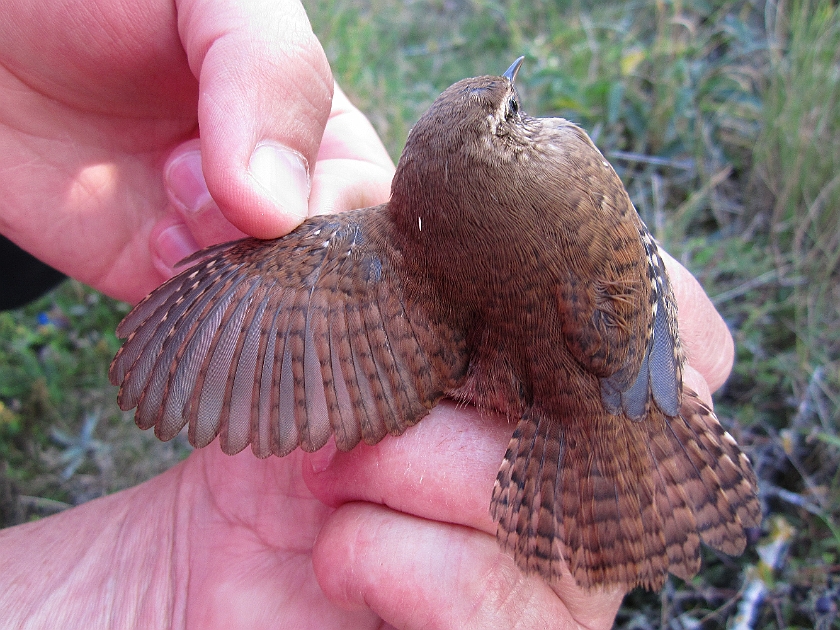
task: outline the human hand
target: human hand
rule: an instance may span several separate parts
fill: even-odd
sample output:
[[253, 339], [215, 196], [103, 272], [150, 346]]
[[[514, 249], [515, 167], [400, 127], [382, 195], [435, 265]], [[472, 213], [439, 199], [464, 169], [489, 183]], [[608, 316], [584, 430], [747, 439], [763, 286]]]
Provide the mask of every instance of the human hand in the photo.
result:
[[[378, 182], [377, 196], [390, 177], [391, 163], [381, 146], [371, 146], [366, 121], [354, 126], [331, 119], [330, 125], [343, 128], [320, 139], [330, 111], [333, 83], [327, 61], [297, 0], [202, 0], [124, 2], [111, 0], [35, 3], [13, 0], [4, 4], [0, 35], [0, 186], [5, 193], [0, 232], [49, 264], [113, 296], [135, 302], [164, 280], [176, 258], [208, 240], [241, 235], [229, 225], [256, 236], [273, 238], [290, 230], [327, 197], [342, 197], [334, 191], [347, 181], [321, 177], [317, 159], [344, 158], [360, 162]], [[220, 213], [204, 203], [185, 217], [183, 205], [169, 203], [190, 165], [195, 166], [182, 143], [199, 135], [204, 177]], [[336, 110], [353, 119], [353, 109], [339, 96]], [[322, 190], [326, 181], [333, 185], [333, 192]], [[360, 141], [367, 152], [360, 160]]]
[[[195, 453], [178, 467], [140, 486], [42, 521], [0, 533], [0, 557], [4, 558], [0, 608], [35, 625], [91, 625], [257, 627], [281, 622], [293, 627], [380, 627], [385, 623], [397, 626], [484, 627], [578, 624], [594, 628], [611, 626], [621, 593], [586, 595], [572, 585], [556, 594], [535, 578], [525, 578], [495, 545], [488, 509], [490, 488], [512, 427], [444, 404], [404, 436], [330, 458], [330, 451], [259, 461], [247, 453], [228, 458], [213, 446]], [[223, 101], [247, 106], [249, 82], [203, 111], [189, 67], [202, 78], [212, 54], [198, 46], [198, 62], [178, 60], [177, 45], [156, 51], [158, 67], [181, 68], [158, 87], [157, 75], [136, 77], [143, 67], [129, 64], [131, 73], [107, 72], [88, 59], [92, 79], [110, 78], [113, 83], [95, 88], [61, 64], [62, 39], [48, 39], [58, 52], [52, 75], [30, 77], [17, 66], [43, 34], [20, 47], [5, 23], [13, 63], [5, 49], [1, 89], [18, 103], [2, 112], [6, 144], [13, 147], [3, 171], [12, 202], [0, 228], [49, 262], [116, 296], [135, 301], [167, 275], [179, 253], [235, 235], [220, 214], [248, 232], [269, 237], [281, 233], [303, 218], [300, 212], [277, 213], [271, 195], [250, 186], [248, 151], [217, 154], [227, 133], [254, 149], [263, 129], [229, 129], [220, 122]], [[328, 189], [334, 178], [318, 168], [331, 160], [348, 159], [380, 183], [390, 175], [387, 157], [368, 160], [375, 150], [356, 155], [344, 132], [330, 136], [328, 125], [312, 178], [311, 208], [330, 210], [375, 203], [382, 187]], [[203, 171], [220, 211], [194, 176], [191, 202], [184, 205], [178, 186], [195, 174], [195, 144], [175, 146], [196, 133], [196, 120], [202, 122]], [[133, 101], [130, 87], [140, 84], [174, 97], [161, 111], [152, 96]], [[255, 109], [229, 122], [234, 127], [271, 114], [277, 103], [256, 103]], [[272, 73], [256, 66], [242, 71], [250, 81], [270, 80]], [[201, 30], [202, 21], [188, 12], [180, 31]], [[65, 25], [34, 13], [42, 30]], [[18, 108], [26, 99], [33, 102], [26, 121]], [[33, 173], [9, 169], [22, 163], [34, 165]], [[314, 149], [297, 147], [311, 165]], [[131, 61], [134, 48], [113, 61]], [[161, 182], [160, 171], [168, 173], [168, 190]], [[226, 52], [236, 54], [236, 38]]]
[[[309, 214], [323, 214], [376, 205], [388, 200], [394, 165], [371, 124], [336, 85], [332, 107], [312, 175], [312, 188], [309, 203]], [[198, 140], [189, 140], [173, 151], [163, 169], [172, 210], [154, 225], [151, 239], [157, 246], [153, 253], [153, 264], [165, 280], [181, 270], [176, 264], [193, 252], [213, 244], [242, 238], [244, 234], [228, 221], [211, 195], [202, 174], [202, 155]]]
[[[438, 406], [420, 423], [399, 437], [339, 454], [331, 444], [311, 456], [297, 451], [285, 458], [255, 459], [248, 451], [229, 458], [215, 445], [196, 451], [184, 463], [142, 485], [35, 523], [0, 531], [0, 606], [9, 621], [25, 617], [32, 627], [45, 626], [104, 626], [117, 622], [134, 627], [261, 628], [282, 624], [297, 628], [435, 627], [480, 628], [552, 627], [597, 629], [611, 627], [623, 592], [585, 593], [568, 580], [555, 592], [538, 578], [524, 576], [497, 546], [488, 507], [493, 482], [513, 427], [504, 420], [447, 403]], [[680, 307], [680, 323], [686, 349], [698, 371], [686, 371], [691, 386], [702, 393], [721, 384], [731, 366], [732, 343], [726, 327], [695, 280], [671, 259], [666, 260]]]
[[[586, 592], [576, 586], [570, 577], [554, 592], [541, 578], [524, 576], [495, 542], [495, 527], [488, 509], [492, 486], [514, 425], [496, 416], [483, 417], [476, 409], [447, 404], [436, 407], [429, 416], [398, 439], [387, 439], [373, 447], [364, 446], [339, 454], [330, 445], [311, 456], [305, 475], [308, 487], [321, 501], [336, 508], [320, 531], [314, 551], [314, 567], [321, 587], [332, 602], [356, 610], [374, 610], [395, 627], [522, 628], [611, 628], [624, 592]], [[735, 349], [728, 329], [695, 278], [681, 265], [663, 252], [679, 307], [679, 320], [684, 349], [691, 362], [684, 372], [686, 383], [711, 405], [710, 391], [722, 386], [731, 369]]]

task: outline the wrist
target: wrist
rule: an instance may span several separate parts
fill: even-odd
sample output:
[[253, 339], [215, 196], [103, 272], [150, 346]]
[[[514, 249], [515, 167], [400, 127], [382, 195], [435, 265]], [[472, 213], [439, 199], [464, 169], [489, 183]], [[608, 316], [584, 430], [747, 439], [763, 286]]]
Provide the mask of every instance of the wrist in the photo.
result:
[[182, 465], [139, 486], [99, 499], [46, 519], [0, 531], [0, 556], [3, 560], [0, 575], [0, 607], [4, 612], [4, 627], [26, 623], [28, 627], [128, 627], [161, 628], [177, 627], [179, 602], [184, 602], [177, 590], [179, 568], [186, 565], [178, 562], [179, 531], [184, 523], [177, 508]]

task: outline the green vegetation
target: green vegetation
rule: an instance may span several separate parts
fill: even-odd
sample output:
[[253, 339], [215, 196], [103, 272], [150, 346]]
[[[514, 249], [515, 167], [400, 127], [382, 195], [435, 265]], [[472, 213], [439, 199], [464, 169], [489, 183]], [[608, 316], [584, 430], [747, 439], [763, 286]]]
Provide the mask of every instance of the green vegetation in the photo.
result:
[[[157, 441], [152, 434], [137, 430], [130, 413], [121, 413], [116, 404], [116, 389], [108, 383], [107, 372], [109, 364], [120, 345], [113, 331], [130, 307], [105, 297], [71, 279], [46, 296], [18, 311], [0, 312], [0, 526], [44, 515], [136, 484], [171, 467], [189, 452], [189, 446], [180, 437], [167, 445]], [[22, 496], [17, 501], [9, 486], [16, 487]]]
[[[619, 171], [645, 221], [668, 250], [697, 274], [731, 328], [738, 348], [733, 376], [717, 397], [718, 413], [750, 454], [759, 474], [766, 509], [773, 515], [744, 557], [732, 560], [707, 553], [703, 572], [688, 584], [672, 578], [662, 594], [633, 593], [627, 598], [617, 625], [624, 628], [714, 628], [733, 623], [749, 577], [762, 577], [768, 591], [752, 627], [757, 628], [836, 628], [840, 564], [840, 273], [840, 16], [830, 0], [736, 1], [526, 2], [522, 0], [328, 0], [306, 3], [312, 23], [329, 56], [338, 82], [374, 123], [395, 159], [413, 122], [443, 88], [464, 76], [501, 72], [521, 53], [528, 58], [518, 80], [524, 110], [536, 115], [562, 115], [583, 125]], [[74, 283], [70, 283], [22, 311], [0, 314], [0, 458], [23, 495], [73, 503], [126, 486], [166, 467], [186, 452], [182, 444], [162, 445], [134, 427], [129, 415], [116, 410], [114, 389], [107, 385], [107, 364], [118, 345], [112, 331], [126, 309]], [[756, 549], [775, 541], [784, 542], [775, 570], [761, 564]], [[29, 498], [30, 506], [55, 505]], [[41, 312], [53, 323], [38, 324]]]

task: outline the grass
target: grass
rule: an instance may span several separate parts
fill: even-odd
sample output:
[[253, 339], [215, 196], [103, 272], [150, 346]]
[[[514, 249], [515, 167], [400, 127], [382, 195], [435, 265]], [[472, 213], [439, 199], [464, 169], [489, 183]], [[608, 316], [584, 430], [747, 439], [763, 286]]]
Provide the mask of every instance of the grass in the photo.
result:
[[[840, 105], [840, 14], [829, 0], [711, 1], [552, 2], [449, 0], [399, 2], [395, 0], [328, 0], [306, 5], [315, 30], [323, 42], [338, 82], [374, 123], [395, 159], [413, 122], [443, 88], [464, 76], [501, 72], [521, 53], [527, 58], [519, 80], [523, 107], [532, 114], [565, 116], [585, 126], [617, 168], [647, 224], [664, 245], [699, 277], [731, 328], [738, 348], [734, 373], [716, 401], [719, 414], [749, 452], [759, 474], [764, 504], [770, 517], [745, 557], [734, 560], [707, 554], [703, 572], [688, 584], [672, 578], [661, 594], [634, 593], [627, 597], [616, 624], [624, 628], [716, 628], [735, 623], [750, 576], [760, 576], [767, 592], [750, 628], [840, 628], [837, 615], [840, 562], [840, 310]], [[117, 346], [112, 333], [125, 308], [70, 282], [22, 311], [0, 314], [0, 460], [30, 506], [46, 512], [57, 507], [43, 498], [70, 504], [132, 484], [170, 465], [186, 452], [182, 444], [160, 445], [116, 409], [106, 378], [107, 363]], [[757, 550], [766, 553], [774, 543], [780, 551], [775, 568], [762, 563]]]
[[[128, 306], [105, 297], [75, 281], [66, 281], [50, 294], [18, 311], [0, 312], [0, 524], [12, 524], [135, 485], [172, 466], [190, 451], [181, 438], [165, 445], [134, 426], [130, 413], [123, 413], [116, 407], [115, 390], [107, 381], [107, 368], [119, 345], [114, 333], [117, 322], [128, 312]], [[18, 506], [3, 497], [10, 480], [24, 496]]]

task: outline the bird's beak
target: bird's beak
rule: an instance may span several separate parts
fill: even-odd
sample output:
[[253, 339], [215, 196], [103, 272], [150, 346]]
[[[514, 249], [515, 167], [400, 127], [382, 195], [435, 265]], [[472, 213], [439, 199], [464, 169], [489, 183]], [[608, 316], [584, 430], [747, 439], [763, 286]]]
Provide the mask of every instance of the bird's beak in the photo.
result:
[[524, 60], [524, 56], [520, 56], [519, 58], [515, 60], [511, 66], [507, 69], [503, 75], [506, 78], [510, 80], [511, 84], [513, 84], [515, 80], [519, 70]]

